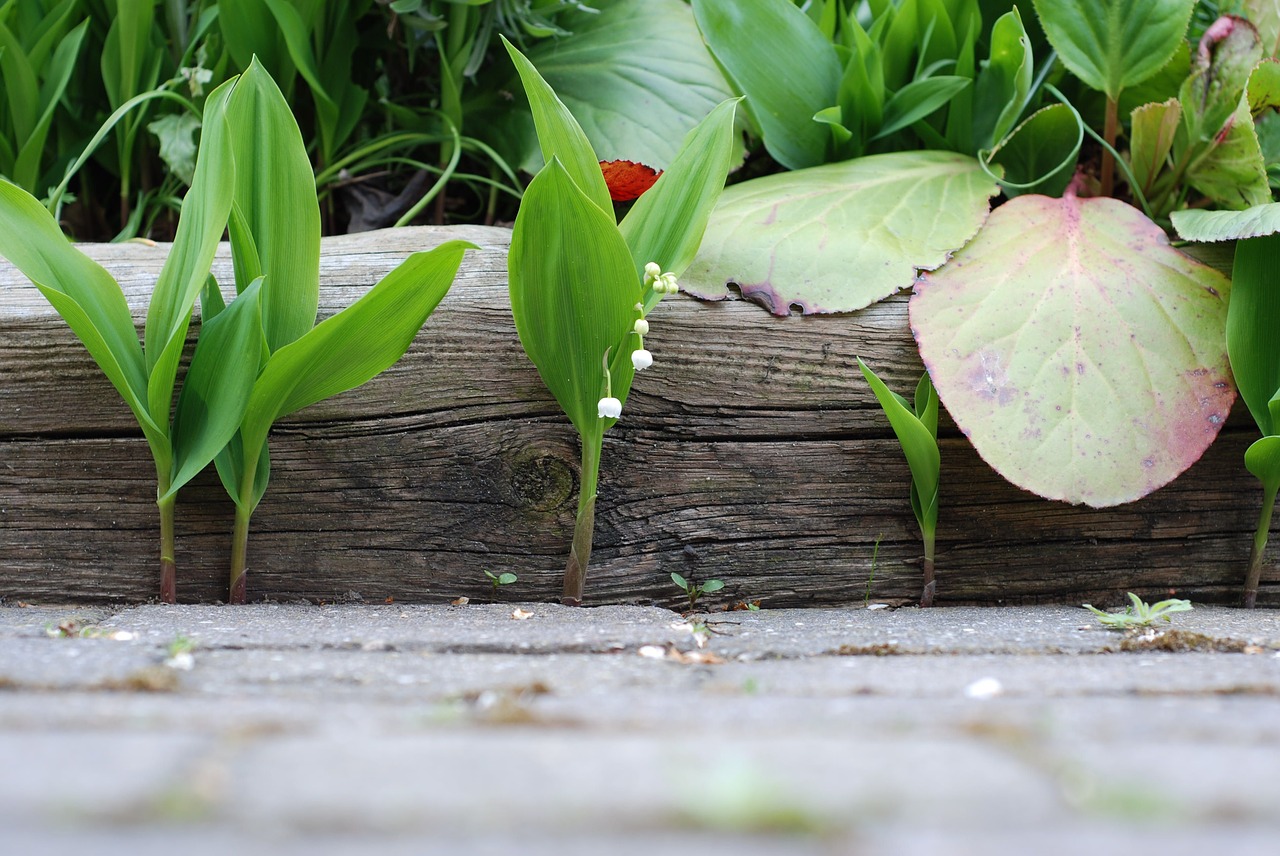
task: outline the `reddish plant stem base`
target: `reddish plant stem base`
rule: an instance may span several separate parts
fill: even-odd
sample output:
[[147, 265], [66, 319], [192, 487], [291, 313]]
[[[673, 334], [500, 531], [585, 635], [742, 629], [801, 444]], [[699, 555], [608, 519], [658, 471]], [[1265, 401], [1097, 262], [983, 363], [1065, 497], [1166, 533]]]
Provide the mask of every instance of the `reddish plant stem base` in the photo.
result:
[[247, 574], [241, 574], [231, 586], [229, 597], [229, 603], [233, 605], [242, 605], [247, 603], [246, 580]]
[[160, 601], [167, 604], [176, 604], [176, 563], [171, 559], [161, 559], [160, 589]]
[[934, 574], [934, 561], [931, 557], [924, 560], [924, 585], [920, 602], [921, 608], [928, 608], [934, 606], [934, 601], [936, 589], [936, 582]]

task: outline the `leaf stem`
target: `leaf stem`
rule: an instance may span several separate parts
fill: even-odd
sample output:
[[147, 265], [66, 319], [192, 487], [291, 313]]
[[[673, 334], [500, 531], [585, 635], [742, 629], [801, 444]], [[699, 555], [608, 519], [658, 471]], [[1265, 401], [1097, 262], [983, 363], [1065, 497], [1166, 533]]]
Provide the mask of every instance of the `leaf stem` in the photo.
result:
[[1264, 497], [1250, 557], [1244, 592], [1244, 606], [1251, 609], [1255, 607], [1260, 582], [1263, 559], [1268, 540], [1269, 532], [1279, 485], [1264, 485]]
[[923, 586], [920, 604], [921, 608], [928, 608], [933, 606], [936, 592], [935, 567], [935, 533], [922, 531], [922, 536], [924, 548], [923, 575]]
[[597, 492], [598, 473], [602, 446], [602, 432], [596, 431], [589, 437], [582, 437], [581, 476], [579, 503], [570, 555], [565, 573], [561, 602], [566, 605], [580, 606], [582, 602], [586, 575], [592, 550], [594, 526], [594, 509]]
[[245, 504], [237, 504], [234, 523], [229, 588], [229, 603], [237, 605], [246, 603], [247, 545], [250, 519], [252, 514]]
[[1104, 197], [1110, 197], [1114, 189], [1114, 171], [1115, 165], [1113, 153], [1118, 131], [1118, 99], [1107, 98], [1103, 135], [1107, 145], [1103, 148], [1101, 166], [1101, 192]]
[[[160, 581], [160, 601], [169, 604], [176, 603], [175, 528], [174, 524], [176, 500], [176, 495], [158, 501], [160, 517], [161, 536]], [[161, 484], [161, 495], [168, 492], [169, 485]]]

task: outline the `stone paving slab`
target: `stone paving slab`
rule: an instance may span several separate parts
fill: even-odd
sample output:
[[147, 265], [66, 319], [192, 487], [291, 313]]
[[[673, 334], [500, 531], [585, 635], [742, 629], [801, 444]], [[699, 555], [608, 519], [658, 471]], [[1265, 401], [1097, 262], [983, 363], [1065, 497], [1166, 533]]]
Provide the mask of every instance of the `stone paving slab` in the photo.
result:
[[[1049, 854], [1129, 849], [1168, 853], [1273, 853], [1280, 828], [1280, 612], [1201, 608], [1175, 616], [1171, 628], [1212, 641], [1185, 651], [1149, 645], [1121, 653], [1122, 634], [1099, 630], [1081, 609], [768, 610], [689, 617], [650, 607], [571, 609], [549, 604], [444, 606], [259, 604], [250, 607], [0, 608], [0, 853], [77, 848], [104, 853], [592, 853]], [[170, 656], [191, 644], [190, 660]]]

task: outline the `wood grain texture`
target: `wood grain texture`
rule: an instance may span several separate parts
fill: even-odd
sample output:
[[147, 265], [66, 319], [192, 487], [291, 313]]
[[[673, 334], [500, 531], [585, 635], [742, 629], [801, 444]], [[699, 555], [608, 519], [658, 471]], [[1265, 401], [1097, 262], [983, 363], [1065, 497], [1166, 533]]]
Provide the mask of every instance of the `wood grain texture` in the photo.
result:
[[[727, 582], [718, 602], [762, 599], [766, 606], [913, 602], [919, 595], [919, 540], [908, 502], [909, 474], [896, 442], [855, 364], [861, 354], [894, 389], [910, 389], [922, 369], [907, 327], [904, 295], [854, 315], [774, 318], [749, 303], [699, 303], [680, 295], [656, 309], [647, 343], [658, 361], [639, 378], [623, 419], [606, 438], [587, 602], [677, 602], [669, 573]], [[280, 424], [272, 435], [273, 480], [255, 519], [250, 544], [250, 598], [430, 601], [488, 594], [484, 570], [519, 574], [503, 598], [555, 600], [572, 532], [578, 476], [576, 438], [521, 351], [509, 313], [505, 267], [507, 230], [462, 227], [391, 230], [324, 240], [321, 316], [348, 305], [409, 253], [461, 236], [485, 248], [468, 254], [456, 284], [401, 363], [364, 387], [303, 411]], [[0, 261], [0, 597], [12, 600], [140, 601], [155, 596], [158, 533], [152, 461], [132, 417], [64, 324], [22, 276]], [[988, 469], [945, 418], [938, 560], [939, 603], [1118, 602], [1125, 591], [1234, 603], [1243, 575], [1260, 491], [1241, 463], [1254, 428], [1238, 407], [1221, 438], [1185, 476], [1140, 503], [1102, 511], [1047, 502], [1011, 487]], [[178, 515], [179, 600], [224, 599], [232, 510], [214, 474], [207, 471], [182, 492]], [[138, 322], [168, 246], [132, 244], [83, 247], [122, 281]], [[1280, 605], [1280, 577], [1272, 562], [1264, 575], [1261, 603]], [[231, 281], [225, 248], [214, 268], [220, 282]]]

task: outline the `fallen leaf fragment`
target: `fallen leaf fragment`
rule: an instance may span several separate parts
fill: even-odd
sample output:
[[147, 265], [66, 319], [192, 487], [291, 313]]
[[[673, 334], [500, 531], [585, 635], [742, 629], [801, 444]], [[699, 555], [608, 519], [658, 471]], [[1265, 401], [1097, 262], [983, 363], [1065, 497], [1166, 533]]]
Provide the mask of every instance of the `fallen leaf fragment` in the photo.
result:
[[458, 606], [464, 606], [469, 604], [469, 597], [463, 596], [451, 601], [451, 605]]
[[987, 700], [1003, 694], [1004, 690], [1000, 681], [992, 677], [984, 677], [966, 686], [964, 692], [966, 697], [979, 700]]
[[520, 608], [516, 608], [512, 613], [512, 618], [515, 620], [526, 620], [534, 616], [533, 612], [524, 610]]
[[682, 652], [673, 646], [666, 648], [654, 645], [649, 645], [640, 647], [638, 654], [643, 657], [685, 664], [722, 664], [726, 661], [721, 657], [711, 652], [700, 650], [688, 652]]

